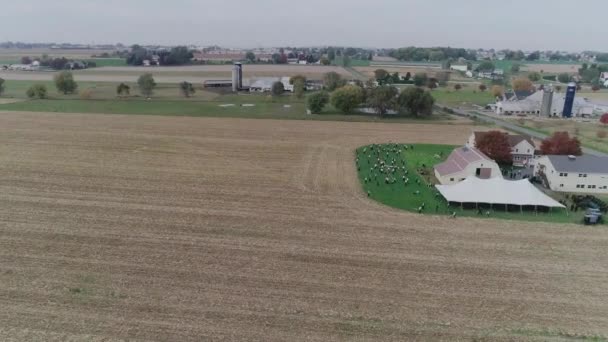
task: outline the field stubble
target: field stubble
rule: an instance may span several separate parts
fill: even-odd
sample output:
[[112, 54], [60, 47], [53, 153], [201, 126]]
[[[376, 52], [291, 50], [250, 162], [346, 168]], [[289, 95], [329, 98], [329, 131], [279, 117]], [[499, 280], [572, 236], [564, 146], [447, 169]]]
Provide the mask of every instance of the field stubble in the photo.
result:
[[604, 252], [608, 235], [603, 229], [520, 222], [431, 217], [402, 212], [374, 203], [363, 196], [354, 166], [354, 151], [358, 146], [389, 141], [448, 144], [461, 144], [471, 131], [469, 126], [383, 124], [69, 114], [1, 113], [0, 126], [0, 339], [29, 341], [126, 339], [192, 341], [204, 339], [227, 340], [450, 340], [477, 337], [510, 340], [512, 331], [558, 330], [574, 334], [608, 334], [607, 270], [608, 258]]

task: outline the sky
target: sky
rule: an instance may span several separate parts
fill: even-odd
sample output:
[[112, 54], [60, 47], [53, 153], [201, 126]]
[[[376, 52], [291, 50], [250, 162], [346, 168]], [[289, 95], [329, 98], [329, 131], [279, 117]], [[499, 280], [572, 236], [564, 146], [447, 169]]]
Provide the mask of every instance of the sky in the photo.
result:
[[608, 0], [511, 0], [503, 1], [481, 0], [314, 0], [299, 1], [277, 0], [75, 0], [28, 0], [24, 1], [12, 1], [0, 10], [0, 41], [45, 42], [62, 42], [92, 44], [121, 43], [128, 45], [135, 43], [169, 45], [190, 44], [203, 46], [212, 45], [247, 48], [285, 46], [348, 46], [386, 48], [413, 46], [445, 46], [471, 48], [504, 48], [530, 50], [608, 50], [604, 44], [608, 29], [605, 17], [608, 12]]

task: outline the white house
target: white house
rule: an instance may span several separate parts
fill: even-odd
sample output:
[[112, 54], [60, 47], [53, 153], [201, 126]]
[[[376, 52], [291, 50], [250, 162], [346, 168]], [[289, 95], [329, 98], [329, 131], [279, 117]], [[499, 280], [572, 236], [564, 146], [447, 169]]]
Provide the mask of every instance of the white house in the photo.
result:
[[444, 185], [449, 184], [454, 184], [462, 181], [471, 176], [476, 176], [482, 179], [487, 179], [503, 176], [497, 163], [475, 148], [465, 146], [454, 150], [447, 159], [446, 161], [435, 166], [435, 175], [439, 182]]
[[[513, 165], [520, 167], [534, 167], [535, 161], [535, 153], [536, 147], [534, 142], [531, 137], [522, 135], [515, 135], [504, 133], [508, 135], [509, 143], [511, 147], [511, 153], [513, 157]], [[477, 147], [476, 142], [489, 132], [473, 132], [467, 143], [467, 147]]]
[[608, 158], [591, 155], [575, 156], [550, 155], [541, 157], [537, 160], [535, 168], [535, 175], [541, 178], [547, 187], [554, 191], [562, 192], [608, 194]]

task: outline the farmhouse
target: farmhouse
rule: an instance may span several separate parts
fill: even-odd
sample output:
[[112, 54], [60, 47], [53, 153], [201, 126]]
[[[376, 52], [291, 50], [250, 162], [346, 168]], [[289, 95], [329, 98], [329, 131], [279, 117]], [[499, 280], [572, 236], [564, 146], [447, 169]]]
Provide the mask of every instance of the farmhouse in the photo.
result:
[[562, 192], [583, 193], [591, 193], [608, 194], [608, 158], [591, 155], [575, 156], [549, 155], [538, 158], [535, 169], [535, 175], [541, 178], [545, 186], [554, 191]]
[[447, 159], [446, 161], [435, 166], [435, 176], [441, 184], [453, 184], [462, 181], [471, 176], [476, 176], [482, 179], [487, 179], [501, 176], [501, 172], [497, 163], [475, 148], [465, 146], [454, 150]]
[[452, 70], [464, 72], [466, 72], [468, 71], [468, 67], [465, 63], [464, 65], [451, 65], [450, 68]]
[[[513, 165], [520, 167], [533, 167], [535, 159], [535, 153], [536, 147], [534, 142], [531, 137], [522, 135], [515, 135], [509, 134], [508, 136], [511, 149], [511, 153], [513, 157]], [[489, 132], [473, 132], [467, 143], [467, 147], [477, 147], [475, 143]]]

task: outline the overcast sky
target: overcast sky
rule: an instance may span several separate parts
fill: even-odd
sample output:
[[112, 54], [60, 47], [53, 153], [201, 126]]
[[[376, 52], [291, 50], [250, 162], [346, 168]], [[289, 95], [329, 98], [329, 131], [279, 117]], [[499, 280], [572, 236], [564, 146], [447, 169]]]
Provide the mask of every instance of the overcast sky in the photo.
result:
[[6, 3], [0, 12], [0, 41], [99, 43], [132, 43], [173, 45], [186, 44], [248, 47], [332, 45], [369, 47], [444, 46], [475, 48], [558, 49], [563, 50], [606, 50], [608, 0], [511, 0], [503, 1], [481, 0], [312, 0], [300, 1], [278, 0], [62, 0], [28, 0]]

